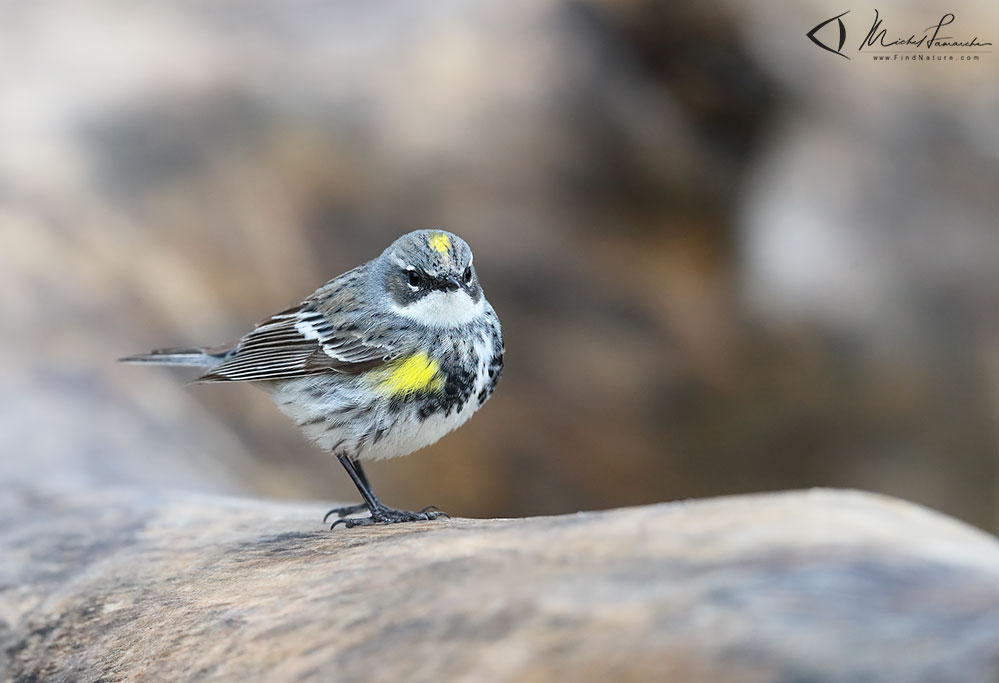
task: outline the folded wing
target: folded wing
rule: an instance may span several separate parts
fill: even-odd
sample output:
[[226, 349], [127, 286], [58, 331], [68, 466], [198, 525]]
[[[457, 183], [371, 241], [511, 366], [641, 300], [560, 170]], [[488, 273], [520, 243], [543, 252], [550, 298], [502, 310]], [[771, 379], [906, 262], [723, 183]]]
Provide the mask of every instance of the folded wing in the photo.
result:
[[203, 382], [250, 381], [284, 379], [331, 372], [356, 373], [377, 367], [399, 356], [399, 349], [352, 324], [335, 324], [317, 308], [314, 301], [308, 300], [300, 305], [277, 314], [260, 324], [236, 344], [224, 357], [222, 362], [196, 381]]

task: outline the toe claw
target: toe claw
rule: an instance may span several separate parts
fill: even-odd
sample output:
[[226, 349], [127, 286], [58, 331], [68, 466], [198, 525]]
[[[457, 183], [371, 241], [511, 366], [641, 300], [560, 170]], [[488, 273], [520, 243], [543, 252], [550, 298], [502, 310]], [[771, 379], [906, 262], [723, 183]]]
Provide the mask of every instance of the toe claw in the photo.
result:
[[355, 513], [362, 512], [367, 510], [366, 504], [363, 503], [359, 504], [351, 505], [330, 509], [323, 518], [324, 525], [327, 522], [330, 516], [335, 515], [342, 518]]
[[359, 518], [344, 518], [336, 520], [329, 529], [333, 530], [337, 525], [342, 524], [348, 529], [363, 526], [371, 525], [377, 523], [369, 517], [363, 517]]
[[434, 520], [440, 517], [451, 518], [446, 512], [442, 511], [435, 506], [431, 505], [422, 509], [416, 514], [424, 517], [428, 520]]

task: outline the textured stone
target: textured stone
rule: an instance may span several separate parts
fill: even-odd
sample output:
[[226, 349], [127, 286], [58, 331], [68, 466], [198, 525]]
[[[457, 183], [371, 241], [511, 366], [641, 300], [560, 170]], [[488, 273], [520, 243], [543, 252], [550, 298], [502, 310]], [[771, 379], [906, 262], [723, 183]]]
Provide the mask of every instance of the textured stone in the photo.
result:
[[0, 497], [0, 669], [7, 680], [339, 680], [601, 681], [606, 680], [737, 681], [886, 681], [939, 683], [999, 680], [999, 543], [992, 537], [913, 504], [863, 493], [823, 490], [725, 498], [543, 518], [483, 520], [459, 519], [391, 527], [331, 531], [319, 523], [325, 506], [132, 491], [43, 494], [14, 489]]

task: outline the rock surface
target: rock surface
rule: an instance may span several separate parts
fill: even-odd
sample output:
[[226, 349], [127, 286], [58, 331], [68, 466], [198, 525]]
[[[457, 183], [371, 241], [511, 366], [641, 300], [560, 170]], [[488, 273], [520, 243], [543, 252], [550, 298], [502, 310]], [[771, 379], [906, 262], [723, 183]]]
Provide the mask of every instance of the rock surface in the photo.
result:
[[329, 530], [319, 523], [324, 507], [194, 495], [128, 491], [55, 495], [4, 490], [0, 508], [0, 670], [8, 681], [158, 680], [385, 681], [411, 680], [550, 681], [658, 680], [763, 682], [896, 681], [937, 683], [999, 680], [999, 544], [996, 539], [918, 506], [864, 493], [822, 490], [726, 498], [545, 518], [486, 520], [457, 519], [384, 528]]

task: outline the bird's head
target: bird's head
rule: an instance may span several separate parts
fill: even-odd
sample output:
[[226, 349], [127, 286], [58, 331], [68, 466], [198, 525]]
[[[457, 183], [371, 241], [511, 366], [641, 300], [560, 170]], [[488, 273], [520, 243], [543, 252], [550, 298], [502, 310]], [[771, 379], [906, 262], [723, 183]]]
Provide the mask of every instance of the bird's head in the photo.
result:
[[452, 233], [439, 230], [417, 230], [402, 236], [382, 253], [376, 277], [380, 279], [388, 294], [392, 310], [399, 315], [431, 327], [451, 327], [466, 324], [483, 314], [484, 298], [473, 264], [473, 255], [466, 242]]

